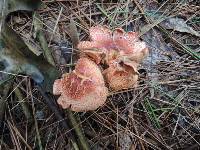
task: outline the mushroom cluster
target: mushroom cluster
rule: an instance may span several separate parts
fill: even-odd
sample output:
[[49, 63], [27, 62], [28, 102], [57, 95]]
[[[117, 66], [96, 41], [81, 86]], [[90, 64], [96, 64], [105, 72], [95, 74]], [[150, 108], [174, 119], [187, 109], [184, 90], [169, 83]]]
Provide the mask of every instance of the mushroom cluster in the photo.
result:
[[137, 85], [138, 76], [139, 74], [137, 68], [139, 64], [144, 58], [148, 53], [148, 49], [145, 43], [140, 40], [136, 32], [126, 32], [120, 28], [115, 29], [113, 32], [104, 26], [97, 26], [90, 29], [90, 35], [91, 41], [83, 41], [78, 44], [78, 48], [82, 53], [90, 58], [98, 64], [102, 64], [108, 66], [103, 72], [105, 77], [106, 81], [111, 89], [116, 90], [126, 89]]
[[[90, 37], [91, 41], [83, 41], [79, 43], [77, 47], [81, 52], [80, 58], [78, 61], [74, 71], [71, 73], [64, 74], [62, 78], [55, 81], [53, 88], [53, 93], [56, 95], [61, 95], [58, 100], [58, 104], [60, 104], [64, 109], [69, 107], [74, 111], [78, 112], [83, 111], [94, 110], [101, 106], [105, 103], [108, 94], [108, 90], [105, 83], [106, 82], [111, 89], [115, 91], [119, 90], [126, 89], [137, 86], [137, 82], [139, 74], [137, 70], [139, 64], [145, 57], [148, 53], [148, 49], [145, 43], [140, 40], [136, 32], [126, 32], [120, 28], [115, 29], [113, 32], [104, 26], [90, 27]], [[103, 68], [102, 70], [99, 68]]]

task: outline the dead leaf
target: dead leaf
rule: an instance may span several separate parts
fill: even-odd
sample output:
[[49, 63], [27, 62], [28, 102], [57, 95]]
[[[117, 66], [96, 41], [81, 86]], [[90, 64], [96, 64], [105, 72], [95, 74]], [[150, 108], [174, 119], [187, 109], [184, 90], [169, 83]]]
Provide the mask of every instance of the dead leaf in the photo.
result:
[[28, 47], [29, 49], [30, 50], [36, 55], [38, 56], [42, 54], [42, 50], [38, 44], [34, 41], [31, 39], [30, 35], [24, 35], [26, 36], [22, 37], [23, 40]]
[[[155, 83], [156, 83], [160, 80], [158, 78], [159, 76], [159, 72], [156, 67], [154, 67], [155, 65], [161, 61], [169, 61], [171, 56], [171, 59], [175, 60], [178, 55], [173, 51], [171, 46], [166, 43], [162, 37], [161, 33], [156, 29], [152, 29], [146, 33], [142, 36], [143, 40], [147, 43], [149, 50], [149, 56], [144, 60], [143, 65], [147, 71], [147, 73], [152, 85]], [[152, 98], [154, 96], [155, 92], [153, 88], [150, 88], [150, 93]]]
[[32, 77], [34, 81], [38, 84], [41, 84], [47, 91], [51, 91], [52, 85], [54, 81], [58, 76], [59, 74], [57, 70], [51, 65], [46, 61], [42, 55], [38, 56], [34, 54], [32, 50], [30, 50], [30, 45], [28, 47], [26, 44], [20, 36], [8, 26], [5, 22], [7, 15], [11, 12], [19, 10], [25, 10], [32, 11], [37, 8], [40, 4], [40, 0], [36, 0], [34, 3], [32, 0], [1, 0], [0, 3], [0, 11], [2, 16], [0, 16], [1, 33], [0, 36], [0, 62], [4, 65], [3, 67], [3, 71], [16, 74], [20, 73], [28, 75]]
[[21, 10], [32, 11], [37, 8], [40, 4], [40, 0], [31, 1], [33, 0], [0, 0], [0, 60], [4, 66], [3, 70], [7, 72], [14, 73], [16, 74], [21, 73], [29, 75], [33, 78], [36, 83], [41, 84], [49, 91], [50, 91], [52, 85], [54, 80], [57, 78], [58, 73], [56, 69], [46, 62], [42, 56], [37, 56], [32, 52], [21, 38], [21, 37], [14, 32], [5, 22], [5, 20], [7, 16], [10, 12]]
[[20, 10], [32, 11], [39, 7], [41, 5], [41, 1], [39, 0], [33, 0], [35, 1], [31, 0], [1, 0], [0, 3], [0, 11], [3, 12], [4, 16], [7, 16], [8, 14], [8, 13]]
[[39, 7], [41, 3], [41, 1], [39, 0], [31, 1], [33, 0], [0, 0], [0, 32], [1, 34], [1, 29], [3, 24], [4, 24], [5, 19], [9, 13], [20, 10], [32, 11]]
[[18, 35], [10, 28], [6, 25], [5, 24], [1, 34], [0, 43], [0, 61], [4, 62], [4, 67], [5, 67], [4, 71], [14, 73], [16, 74], [21, 73], [31, 76], [36, 83], [44, 85], [47, 91], [51, 91], [52, 85], [54, 81], [58, 76], [59, 74], [57, 70], [51, 65], [46, 61], [42, 55], [38, 56], [34, 54], [24, 42], [19, 35]]
[[185, 20], [181, 18], [175, 17], [177, 18], [169, 18], [163, 21], [160, 25], [167, 29], [171, 29], [179, 32], [188, 33], [194, 35], [198, 37], [200, 37], [200, 33], [196, 31], [191, 27], [188, 25], [187, 24]]
[[[171, 46], [166, 43], [162, 37], [161, 33], [156, 29], [152, 29], [146, 33], [142, 36], [143, 39], [147, 44], [150, 51], [150, 53], [148, 57], [144, 60], [144, 63], [148, 70], [148, 67], [150, 72], [151, 72], [152, 65], [154, 65], [158, 63], [160, 61], [168, 61], [169, 59], [168, 55], [169, 56], [171, 56], [175, 57], [176, 56], [173, 51]], [[176, 58], [171, 58], [174, 59]], [[172, 54], [173, 52], [173, 55]]]

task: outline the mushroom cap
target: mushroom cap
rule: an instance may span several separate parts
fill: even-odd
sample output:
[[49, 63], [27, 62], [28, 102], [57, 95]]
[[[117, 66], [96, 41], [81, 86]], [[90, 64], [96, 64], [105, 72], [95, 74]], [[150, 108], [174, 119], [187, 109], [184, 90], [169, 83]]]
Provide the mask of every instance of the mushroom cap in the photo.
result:
[[54, 81], [53, 88], [53, 94], [56, 95], [61, 95], [63, 90], [62, 89], [62, 80], [64, 79], [58, 79]]
[[105, 103], [108, 93], [108, 91], [106, 87], [97, 86], [93, 92], [82, 97], [81, 100], [75, 100], [69, 97], [64, 96], [66, 95], [61, 95], [57, 101], [58, 104], [62, 106], [63, 109], [69, 108], [74, 111], [79, 112], [94, 110], [101, 106]]
[[[107, 55], [112, 55], [114, 50], [122, 56], [122, 55], [129, 56], [130, 59], [135, 62], [140, 63], [148, 54], [148, 49], [145, 43], [145, 42], [140, 41], [139, 36], [138, 38], [138, 33], [134, 32], [125, 32], [123, 29], [119, 28], [115, 29], [113, 32], [110, 30], [105, 26], [96, 26], [90, 28], [90, 37], [91, 41], [83, 41], [78, 44], [78, 49], [87, 54], [88, 54], [88, 52], [94, 51], [93, 54], [93, 59], [97, 59], [97, 57], [99, 61], [99, 56], [97, 52], [101, 52], [106, 54]], [[98, 55], [98, 56], [95, 56], [95, 54]], [[111, 57], [112, 59], [112, 56], [108, 56]]]
[[124, 89], [126, 89], [137, 86], [138, 74], [137, 69], [135, 65], [138, 65], [133, 63], [122, 64], [122, 65], [118, 63], [110, 65], [104, 72], [105, 76], [105, 78], [111, 88], [116, 91]]
[[112, 32], [105, 26], [98, 26], [94, 27], [91, 27], [89, 31], [90, 35], [90, 37], [91, 41], [83, 41], [79, 43], [77, 47], [81, 52], [86, 54], [87, 55], [98, 64], [100, 63], [104, 56], [105, 55], [101, 55], [104, 54], [108, 52], [108, 49], [111, 49], [115, 47], [113, 42], [112, 39]]
[[64, 109], [70, 107], [73, 111], [77, 111], [78, 112], [83, 111], [94, 110], [105, 103], [107, 97], [108, 91], [105, 85], [103, 77], [101, 71], [97, 65], [92, 61], [87, 58], [80, 58], [77, 63], [74, 71], [70, 73], [66, 74], [60, 79], [56, 80], [53, 86], [53, 93], [56, 95], [61, 94], [61, 95], [58, 100], [58, 104], [60, 104]]
[[140, 63], [148, 54], [148, 49], [145, 43], [139, 39], [138, 34], [137, 32], [128, 32], [126, 33], [123, 29], [119, 28], [118, 28], [114, 30], [113, 35], [113, 41], [114, 41], [116, 46], [120, 53], [119, 55], [129, 57], [129, 59], [138, 63]]
[[96, 64], [97, 63], [93, 63], [95, 62], [87, 58], [80, 58], [77, 63], [74, 71], [73, 72], [78, 76], [80, 76], [80, 78], [87, 79], [89, 80], [87, 81], [90, 81], [95, 84], [104, 84], [104, 80], [100, 69]]
[[84, 52], [82, 52], [80, 57], [86, 57], [93, 60], [96, 64], [100, 64], [101, 61], [103, 57], [103, 52], [99, 51], [91, 50], [84, 50]]

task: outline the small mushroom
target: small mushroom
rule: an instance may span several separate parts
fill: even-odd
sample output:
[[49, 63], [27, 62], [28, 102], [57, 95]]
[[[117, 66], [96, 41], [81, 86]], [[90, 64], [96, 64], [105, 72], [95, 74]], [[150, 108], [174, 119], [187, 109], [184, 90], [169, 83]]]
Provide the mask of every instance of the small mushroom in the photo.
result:
[[109, 68], [108, 68], [105, 70], [104, 71], [105, 78], [107, 82], [112, 89], [116, 91], [124, 89], [127, 89], [132, 87], [136, 87], [137, 85], [138, 76], [139, 74], [137, 70], [137, 63], [133, 62], [124, 62], [126, 63], [122, 62], [124, 61], [118, 62], [116, 60], [111, 64], [110, 64]]
[[102, 53], [107, 53], [107, 50], [111, 48], [114, 48], [114, 44], [112, 40], [112, 33], [107, 27], [103, 26], [97, 26], [95, 27], [91, 27], [89, 31], [90, 35], [90, 37], [91, 41], [83, 41], [78, 44], [77, 48], [83, 53], [87, 55], [91, 58], [98, 64], [100, 63], [103, 57]]
[[64, 74], [62, 78], [55, 81], [53, 87], [53, 93], [56, 95], [61, 95], [58, 100], [58, 104], [62, 106], [63, 109], [70, 108], [74, 111], [79, 112], [85, 111], [94, 110], [101, 106], [105, 103], [108, 93], [108, 91], [105, 85], [103, 77], [101, 71], [97, 65], [92, 61], [87, 58], [80, 58], [77, 63], [75, 69], [75, 70], [70, 73]]
[[122, 56], [124, 56], [137, 63], [141, 63], [141, 62], [148, 54], [148, 49], [145, 43], [146, 42], [141, 41], [138, 36], [138, 33], [134, 32], [128, 32], [126, 33], [123, 29], [119, 28], [118, 28], [114, 30], [113, 35], [113, 40], [116, 46], [120, 53], [119, 55]]

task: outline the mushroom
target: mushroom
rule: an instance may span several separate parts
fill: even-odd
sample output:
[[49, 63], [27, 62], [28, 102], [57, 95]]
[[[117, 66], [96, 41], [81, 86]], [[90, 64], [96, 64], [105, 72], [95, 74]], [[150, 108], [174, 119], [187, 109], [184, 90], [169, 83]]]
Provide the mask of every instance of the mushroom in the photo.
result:
[[103, 53], [107, 53], [108, 51], [106, 50], [113, 48], [111, 47], [115, 48], [114, 47], [113, 43], [114, 44], [112, 40], [112, 33], [107, 27], [103, 26], [97, 26], [95, 27], [91, 27], [89, 31], [90, 35], [90, 37], [91, 41], [83, 41], [78, 44], [77, 48], [83, 53], [87, 55], [91, 58], [98, 64], [100, 63], [102, 59]]
[[146, 57], [148, 53], [148, 49], [145, 43], [140, 40], [138, 36], [138, 33], [134, 32], [126, 32], [120, 28], [115, 29], [112, 33], [107, 27], [103, 26], [98, 26], [90, 28], [90, 37], [91, 41], [83, 41], [78, 44], [78, 48], [83, 53], [94, 60], [98, 64], [103, 62], [109, 67], [103, 71], [106, 79], [106, 80], [111, 88], [115, 90], [119, 90], [128, 88], [136, 86], [139, 73], [138, 74], [137, 68], [139, 64]]
[[[112, 58], [117, 55], [122, 56], [129, 57], [129, 59], [138, 63], [139, 63], [146, 57], [148, 53], [148, 49], [146, 46], [145, 42], [143, 42], [139, 39], [138, 34], [139, 33], [133, 32], [128, 32], [126, 33], [123, 29], [119, 28], [116, 28], [113, 32], [110, 30], [105, 26], [94, 26], [96, 27], [91, 27], [89, 31], [91, 41], [83, 41], [79, 43], [77, 47], [84, 53], [87, 55], [87, 54], [97, 62], [100, 63], [100, 60], [104, 58], [102, 58], [102, 53], [106, 55], [106, 58]], [[106, 60], [107, 65], [108, 64], [110, 60], [111, 59]]]
[[113, 35], [113, 40], [120, 54], [118, 54], [122, 57], [124, 57], [128, 58], [133, 61], [137, 63], [141, 63], [141, 62], [148, 54], [148, 49], [144, 41], [139, 40], [138, 33], [134, 32], [128, 32], [126, 33], [123, 29], [119, 28], [118, 28], [114, 30]]
[[105, 78], [107, 82], [112, 89], [116, 91], [133, 87], [136, 87], [137, 85], [138, 76], [139, 74], [137, 70], [137, 66], [138, 64], [134, 62], [130, 62], [126, 61], [127, 62], [120, 61], [122, 62], [117, 62], [117, 60], [115, 60], [107, 69], [103, 72], [105, 76]]
[[70, 73], [68, 73], [64, 74], [62, 78], [55, 81], [53, 87], [53, 91], [54, 95], [61, 95], [58, 100], [58, 104], [62, 106], [63, 109], [70, 108], [74, 111], [79, 112], [85, 111], [94, 110], [101, 106], [105, 103], [108, 93], [108, 91], [105, 85], [103, 77], [101, 71], [97, 65], [93, 61], [88, 59], [89, 58], [80, 58], [77, 63], [75, 69]]

